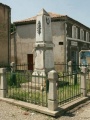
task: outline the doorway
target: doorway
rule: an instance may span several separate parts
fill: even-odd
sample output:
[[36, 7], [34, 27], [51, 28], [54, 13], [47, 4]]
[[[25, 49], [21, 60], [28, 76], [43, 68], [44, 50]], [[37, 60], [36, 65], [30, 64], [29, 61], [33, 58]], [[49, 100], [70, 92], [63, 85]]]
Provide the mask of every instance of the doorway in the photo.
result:
[[27, 54], [27, 58], [28, 66], [28, 70], [34, 71], [33, 70], [33, 54]]

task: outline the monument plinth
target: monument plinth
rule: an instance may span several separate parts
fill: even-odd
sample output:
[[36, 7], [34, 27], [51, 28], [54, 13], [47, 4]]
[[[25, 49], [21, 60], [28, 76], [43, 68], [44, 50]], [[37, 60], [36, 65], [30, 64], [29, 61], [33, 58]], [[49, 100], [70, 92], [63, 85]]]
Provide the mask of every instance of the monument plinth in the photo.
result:
[[[35, 46], [35, 66], [34, 70], [33, 75], [37, 75], [39, 74], [41, 76], [46, 76], [49, 71], [54, 69], [54, 61], [53, 48], [54, 44], [53, 46], [52, 38], [51, 23], [51, 18], [47, 12], [43, 9], [38, 13], [36, 21], [36, 40], [34, 48]], [[34, 80], [33, 81], [34, 83]]]

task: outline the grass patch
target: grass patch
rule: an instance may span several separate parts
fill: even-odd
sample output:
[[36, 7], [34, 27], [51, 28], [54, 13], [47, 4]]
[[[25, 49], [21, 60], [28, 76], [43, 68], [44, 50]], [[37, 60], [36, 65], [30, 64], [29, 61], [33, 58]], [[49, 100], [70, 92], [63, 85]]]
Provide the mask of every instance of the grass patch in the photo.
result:
[[9, 88], [8, 91], [8, 97], [14, 99], [28, 102], [41, 105], [46, 106], [47, 106], [47, 93], [44, 91], [38, 91], [32, 90], [28, 91], [24, 90], [21, 88], [17, 88], [13, 87], [15, 88]]

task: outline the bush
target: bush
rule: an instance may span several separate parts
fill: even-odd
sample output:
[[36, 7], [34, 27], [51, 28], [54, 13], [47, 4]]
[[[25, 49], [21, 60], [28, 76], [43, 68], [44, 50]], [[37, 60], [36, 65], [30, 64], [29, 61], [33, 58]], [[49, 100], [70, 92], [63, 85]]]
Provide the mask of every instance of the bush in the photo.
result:
[[16, 74], [15, 73], [11, 73], [9, 84], [10, 86], [14, 85], [15, 87], [17, 85]]

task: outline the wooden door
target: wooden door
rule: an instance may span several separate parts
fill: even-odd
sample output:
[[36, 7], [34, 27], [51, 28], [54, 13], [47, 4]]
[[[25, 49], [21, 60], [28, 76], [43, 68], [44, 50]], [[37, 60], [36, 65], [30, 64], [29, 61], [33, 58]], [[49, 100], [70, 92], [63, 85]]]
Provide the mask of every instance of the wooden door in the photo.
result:
[[27, 55], [28, 65], [28, 70], [34, 71], [33, 70], [33, 54], [29, 54]]

